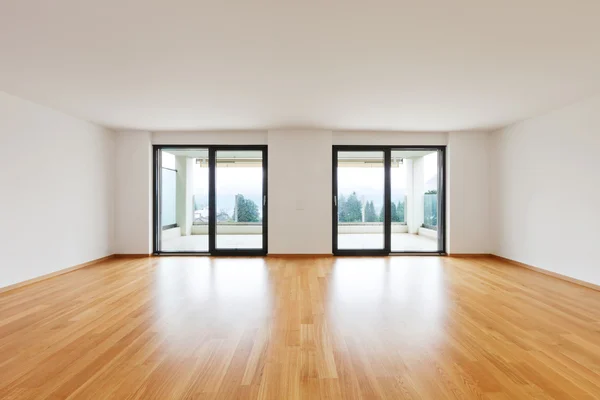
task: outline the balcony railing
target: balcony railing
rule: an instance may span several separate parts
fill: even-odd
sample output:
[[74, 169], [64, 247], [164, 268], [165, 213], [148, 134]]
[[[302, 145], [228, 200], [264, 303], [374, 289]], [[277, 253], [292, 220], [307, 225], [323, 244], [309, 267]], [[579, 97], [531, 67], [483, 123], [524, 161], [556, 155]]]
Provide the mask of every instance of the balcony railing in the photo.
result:
[[424, 219], [423, 226], [428, 229], [437, 230], [438, 220], [438, 198], [437, 194], [429, 193], [424, 194]]
[[[354, 234], [377, 233], [384, 233], [384, 222], [338, 222], [338, 234]], [[404, 233], [408, 232], [408, 226], [403, 222], [392, 222], [392, 233]]]
[[[234, 221], [221, 222], [217, 221], [216, 228], [217, 234], [240, 235], [262, 234], [263, 226], [263, 222], [232, 222]], [[208, 228], [208, 223], [194, 223], [192, 226], [192, 235], [204, 235], [208, 234], [209, 226]]]

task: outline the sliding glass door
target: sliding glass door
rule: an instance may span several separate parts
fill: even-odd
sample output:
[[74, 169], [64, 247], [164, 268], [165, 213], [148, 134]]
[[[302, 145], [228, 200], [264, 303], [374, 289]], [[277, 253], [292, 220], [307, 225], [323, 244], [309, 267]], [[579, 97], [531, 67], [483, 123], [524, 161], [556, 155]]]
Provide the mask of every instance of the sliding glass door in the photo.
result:
[[233, 255], [237, 254], [262, 255], [267, 253], [266, 217], [267, 213], [266, 146], [154, 146], [154, 172], [154, 252], [171, 254], [192, 253]]
[[335, 180], [334, 205], [336, 209], [334, 216], [335, 233], [334, 242], [336, 254], [352, 254], [357, 253], [382, 254], [389, 253], [389, 247], [386, 242], [386, 220], [387, 216], [386, 197], [386, 152], [382, 149], [345, 148], [334, 152]]
[[443, 150], [435, 148], [415, 149], [399, 149], [393, 148], [391, 152], [391, 211], [392, 215], [391, 232], [391, 252], [443, 252], [443, 231], [441, 214], [443, 208], [441, 204], [443, 199], [440, 195], [443, 184], [443, 173], [442, 164]]
[[395, 253], [445, 253], [444, 216], [444, 147], [333, 146], [333, 253], [339, 255], [377, 255]]
[[157, 163], [160, 167], [160, 171], [156, 174], [157, 184], [160, 189], [158, 203], [160, 212], [156, 216], [155, 223], [160, 222], [154, 229], [157, 236], [156, 244], [160, 246], [158, 250], [162, 252], [194, 252], [207, 253], [209, 249], [208, 231], [209, 201], [208, 148], [166, 148], [156, 150]]
[[215, 149], [215, 202], [215, 240], [214, 251], [218, 253], [230, 252], [236, 250], [245, 252], [260, 251], [266, 248], [266, 238], [263, 234], [266, 220], [266, 170], [264, 164], [266, 160], [264, 149], [231, 150], [223, 147], [223, 149]]

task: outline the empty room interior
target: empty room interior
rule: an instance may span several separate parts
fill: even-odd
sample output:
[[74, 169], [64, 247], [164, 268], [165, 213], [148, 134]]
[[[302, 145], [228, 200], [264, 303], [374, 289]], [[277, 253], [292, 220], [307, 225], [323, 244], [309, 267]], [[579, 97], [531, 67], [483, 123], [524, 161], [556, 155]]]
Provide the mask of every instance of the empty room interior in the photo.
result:
[[344, 2], [264, 2], [154, 1], [0, 0], [0, 399], [600, 399], [600, 227], [600, 2], [595, 0], [452, 0]]

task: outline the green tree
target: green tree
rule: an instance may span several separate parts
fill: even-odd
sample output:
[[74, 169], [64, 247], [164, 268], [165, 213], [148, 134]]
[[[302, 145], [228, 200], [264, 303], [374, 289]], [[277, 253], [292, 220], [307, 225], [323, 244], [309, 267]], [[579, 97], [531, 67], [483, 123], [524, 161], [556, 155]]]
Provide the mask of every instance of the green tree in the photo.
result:
[[405, 205], [404, 201], [398, 201], [397, 210], [397, 217], [398, 221], [396, 222], [405, 222]]
[[377, 222], [379, 219], [374, 207], [374, 203], [371, 201], [370, 203], [368, 200], [365, 206], [365, 222]]
[[437, 226], [437, 216], [438, 218], [437, 201], [438, 197], [437, 195], [437, 191], [428, 191], [424, 197], [424, 222], [423, 226], [433, 229]]
[[340, 222], [362, 222], [362, 204], [358, 198], [355, 192], [354, 192], [346, 199], [341, 196], [338, 207], [338, 217]]
[[256, 203], [250, 199], [246, 199], [243, 195], [239, 194], [236, 197], [236, 204], [234, 216], [234, 220], [238, 222], [260, 222], [258, 207]]
[[395, 203], [391, 202], [391, 221], [394, 222], [399, 222], [398, 218], [397, 209]]
[[[391, 202], [391, 221], [394, 222], [401, 222], [398, 215], [397, 210], [395, 203]], [[379, 221], [381, 222], [385, 222], [385, 211], [383, 206], [380, 211], [379, 217]]]
[[[405, 222], [404, 206], [404, 202], [399, 201], [397, 207], [395, 203], [391, 202], [391, 218], [392, 222]], [[385, 216], [384, 207], [382, 207], [380, 211], [379, 218], [380, 223], [385, 221]]]
[[346, 199], [344, 195], [340, 195], [337, 201], [338, 217], [338, 221], [341, 222], [345, 222], [345, 219]]

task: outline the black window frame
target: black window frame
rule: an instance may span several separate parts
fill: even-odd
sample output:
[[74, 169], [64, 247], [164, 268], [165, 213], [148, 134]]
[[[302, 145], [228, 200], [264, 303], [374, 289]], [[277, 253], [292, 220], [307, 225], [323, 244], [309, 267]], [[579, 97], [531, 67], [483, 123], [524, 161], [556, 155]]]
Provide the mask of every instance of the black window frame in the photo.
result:
[[[364, 145], [332, 145], [332, 253], [336, 256], [375, 256], [398, 255], [446, 255], [446, 155], [447, 146], [443, 145]], [[391, 245], [391, 154], [393, 150], [416, 151], [430, 151], [434, 150], [438, 152], [438, 248], [434, 251], [413, 250], [409, 251], [392, 251]], [[337, 195], [338, 184], [337, 179], [337, 160], [339, 151], [384, 151], [384, 205], [386, 211], [384, 225], [384, 249], [338, 249], [338, 218]]]
[[[180, 145], [153, 145], [153, 255], [195, 255], [218, 256], [264, 256], [268, 254], [268, 145]], [[202, 150], [208, 150], [209, 174], [209, 242], [208, 251], [203, 252], [191, 251], [164, 251], [160, 249], [161, 232], [160, 221], [160, 199], [161, 189], [160, 168], [162, 168], [161, 151], [170, 149], [175, 150], [179, 149]], [[216, 151], [243, 151], [262, 151], [263, 192], [262, 211], [262, 249], [220, 249], [216, 248], [216, 167]]]

